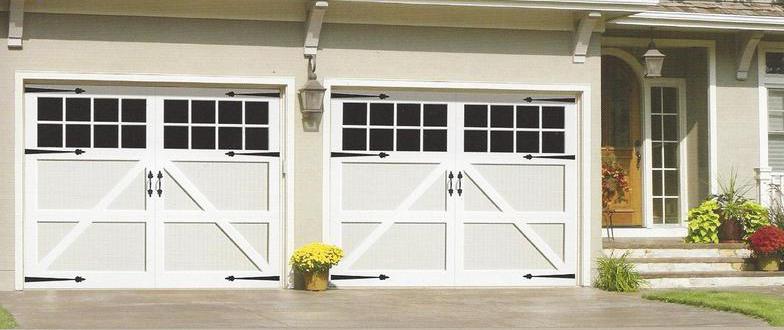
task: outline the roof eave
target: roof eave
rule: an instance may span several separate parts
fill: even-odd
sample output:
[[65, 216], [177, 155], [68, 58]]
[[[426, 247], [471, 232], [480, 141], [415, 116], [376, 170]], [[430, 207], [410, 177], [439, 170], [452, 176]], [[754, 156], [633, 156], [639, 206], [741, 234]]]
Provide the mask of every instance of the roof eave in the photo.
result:
[[695, 28], [721, 30], [748, 30], [761, 31], [784, 32], [784, 17], [762, 16], [753, 16], [718, 14], [692, 13], [676, 12], [649, 11], [611, 20], [607, 23], [612, 25], [643, 26], [653, 26], [683, 28]]

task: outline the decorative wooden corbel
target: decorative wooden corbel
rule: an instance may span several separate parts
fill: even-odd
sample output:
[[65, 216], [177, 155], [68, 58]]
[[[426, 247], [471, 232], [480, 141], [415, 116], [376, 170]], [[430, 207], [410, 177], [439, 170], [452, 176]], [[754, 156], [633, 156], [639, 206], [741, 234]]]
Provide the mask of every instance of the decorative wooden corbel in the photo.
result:
[[594, 31], [601, 19], [602, 15], [600, 12], [590, 12], [579, 19], [574, 33], [573, 62], [576, 63], [585, 63], [587, 54], [590, 45], [591, 37]]
[[328, 5], [328, 1], [313, 1], [309, 10], [308, 17], [305, 24], [306, 32], [304, 46], [304, 56], [310, 58], [316, 56], [319, 44], [320, 35], [322, 28], [323, 21]]
[[23, 27], [24, 13], [24, 0], [9, 0], [9, 16], [8, 23], [9, 21], [8, 36], [8, 48], [22, 48]]
[[746, 80], [748, 77], [748, 73], [751, 62], [757, 49], [758, 44], [765, 34], [759, 31], [751, 31], [749, 32], [741, 32], [736, 36], [737, 46], [737, 74], [736, 78], [739, 80]]

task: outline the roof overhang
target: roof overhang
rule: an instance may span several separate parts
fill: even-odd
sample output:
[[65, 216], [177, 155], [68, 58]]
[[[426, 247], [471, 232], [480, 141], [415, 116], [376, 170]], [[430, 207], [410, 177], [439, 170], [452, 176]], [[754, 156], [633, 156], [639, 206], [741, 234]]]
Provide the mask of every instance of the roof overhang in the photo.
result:
[[331, 0], [338, 2], [386, 3], [393, 4], [421, 5], [442, 6], [483, 7], [548, 9], [598, 11], [640, 12], [658, 4], [661, 0]]
[[667, 12], [649, 11], [614, 19], [607, 22], [607, 24], [625, 26], [645, 26], [699, 29], [726, 30], [746, 30], [780, 32], [784, 32], [784, 17], [760, 16], [750, 16], [718, 14]]

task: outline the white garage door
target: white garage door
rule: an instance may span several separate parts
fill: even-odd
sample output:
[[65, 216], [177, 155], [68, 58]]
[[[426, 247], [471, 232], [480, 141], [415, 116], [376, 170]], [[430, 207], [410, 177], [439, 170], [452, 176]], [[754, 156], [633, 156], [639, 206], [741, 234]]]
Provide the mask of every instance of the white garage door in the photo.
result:
[[346, 249], [346, 257], [334, 271], [332, 278], [337, 285], [379, 285], [394, 286], [417, 285], [576, 285], [575, 277], [577, 250], [577, 118], [575, 102], [569, 98], [524, 99], [520, 96], [498, 95], [469, 95], [465, 96], [430, 94], [398, 95], [384, 99], [363, 98], [369, 94], [333, 94], [331, 112], [332, 136], [329, 239]]
[[25, 103], [25, 198], [24, 255], [25, 287], [30, 288], [217, 287], [279, 287], [281, 272], [280, 231], [280, 102], [277, 93], [229, 93], [225, 90], [156, 88], [89, 87], [83, 89], [27, 87]]

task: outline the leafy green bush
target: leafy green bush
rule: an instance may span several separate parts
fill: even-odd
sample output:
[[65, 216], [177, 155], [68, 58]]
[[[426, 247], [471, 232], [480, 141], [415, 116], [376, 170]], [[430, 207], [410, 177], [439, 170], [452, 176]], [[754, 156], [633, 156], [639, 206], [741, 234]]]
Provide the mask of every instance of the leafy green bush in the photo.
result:
[[717, 211], [719, 206], [717, 201], [714, 199], [710, 199], [705, 201], [697, 207], [688, 211], [688, 234], [686, 237], [686, 241], [692, 243], [718, 243], [718, 228], [721, 223]]
[[742, 205], [743, 213], [743, 224], [745, 232], [743, 239], [747, 241], [750, 236], [760, 228], [770, 225], [769, 214], [766, 207], [754, 201], [747, 201]]
[[598, 274], [593, 284], [597, 288], [607, 291], [626, 292], [636, 292], [645, 282], [637, 271], [635, 265], [627, 260], [628, 253], [616, 258], [603, 256], [597, 259], [598, 270]]

